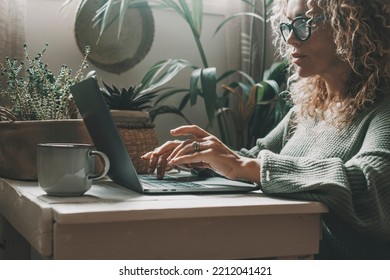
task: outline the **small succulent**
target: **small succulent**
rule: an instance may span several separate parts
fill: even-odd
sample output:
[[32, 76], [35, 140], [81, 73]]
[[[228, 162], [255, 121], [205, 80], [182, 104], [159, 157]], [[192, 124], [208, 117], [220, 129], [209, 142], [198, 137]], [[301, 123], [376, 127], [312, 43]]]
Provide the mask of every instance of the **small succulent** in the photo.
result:
[[110, 109], [121, 110], [129, 110], [140, 111], [149, 109], [152, 107], [150, 103], [156, 95], [157, 90], [151, 91], [140, 91], [138, 87], [134, 86], [131, 86], [127, 88], [123, 87], [119, 88], [114, 85], [110, 86], [103, 82], [104, 86], [105, 87], [100, 90], [107, 104]]

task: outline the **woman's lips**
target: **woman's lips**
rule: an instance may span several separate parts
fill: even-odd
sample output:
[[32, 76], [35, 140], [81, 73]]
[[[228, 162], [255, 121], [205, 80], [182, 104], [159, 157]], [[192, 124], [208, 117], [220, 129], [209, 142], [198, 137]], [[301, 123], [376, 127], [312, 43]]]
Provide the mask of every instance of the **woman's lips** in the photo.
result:
[[301, 62], [306, 56], [300, 53], [294, 52], [296, 53], [292, 53], [291, 56], [293, 57], [293, 61], [295, 64], [299, 65]]

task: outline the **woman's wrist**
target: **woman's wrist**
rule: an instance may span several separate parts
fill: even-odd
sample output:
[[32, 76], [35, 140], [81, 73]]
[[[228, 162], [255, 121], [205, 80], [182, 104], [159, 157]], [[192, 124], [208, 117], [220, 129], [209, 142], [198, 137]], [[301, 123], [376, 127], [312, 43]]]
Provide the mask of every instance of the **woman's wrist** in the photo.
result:
[[261, 168], [260, 159], [241, 157], [241, 161], [242, 161], [241, 165], [240, 172], [237, 179], [241, 179], [250, 181], [257, 184], [260, 184], [261, 177], [260, 176], [260, 172]]

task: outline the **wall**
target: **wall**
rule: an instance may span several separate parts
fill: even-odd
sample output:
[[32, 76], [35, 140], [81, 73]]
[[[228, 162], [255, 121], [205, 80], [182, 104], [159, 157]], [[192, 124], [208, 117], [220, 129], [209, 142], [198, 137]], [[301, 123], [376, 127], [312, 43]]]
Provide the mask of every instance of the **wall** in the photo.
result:
[[[74, 16], [76, 9], [76, 2], [60, 11], [63, 0], [27, 0], [26, 13], [26, 40], [32, 56], [41, 50], [46, 42], [50, 44], [44, 58], [52, 70], [57, 71], [62, 64], [66, 64], [73, 70], [77, 70], [84, 55], [77, 48], [73, 32]], [[170, 11], [154, 10], [155, 34], [152, 48], [146, 57], [138, 65], [126, 72], [119, 75], [106, 72], [91, 66], [90, 68], [96, 70], [99, 80], [103, 80], [109, 84], [113, 83], [124, 86], [135, 85], [150, 66], [161, 59], [174, 58], [183, 58], [201, 66], [201, 61], [189, 28], [180, 17]], [[226, 49], [224, 29], [213, 37], [215, 29], [223, 19], [224, 9], [224, 4], [228, 0], [205, 0], [205, 12], [202, 39], [210, 65], [217, 67], [219, 73], [223, 72], [226, 67]], [[172, 115], [159, 116], [156, 122], [156, 129], [160, 143], [169, 139], [169, 130], [184, 123], [180, 118]], [[193, 122], [202, 126], [207, 124], [202, 103], [199, 106], [187, 109], [185, 113]], [[175, 79], [174, 84], [180, 86], [188, 86], [188, 72]], [[178, 100], [172, 100], [176, 104]]]

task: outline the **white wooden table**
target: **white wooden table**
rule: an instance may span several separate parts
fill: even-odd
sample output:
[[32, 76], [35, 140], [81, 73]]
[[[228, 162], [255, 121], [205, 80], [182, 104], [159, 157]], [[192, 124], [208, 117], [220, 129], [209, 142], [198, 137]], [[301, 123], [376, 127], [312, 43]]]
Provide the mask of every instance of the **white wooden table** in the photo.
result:
[[96, 183], [83, 197], [63, 198], [47, 196], [35, 183], [0, 179], [0, 213], [29, 243], [40, 256], [55, 259], [234, 259], [265, 258], [313, 255], [318, 252], [321, 235], [320, 224], [321, 214], [327, 212], [327, 207], [321, 203], [289, 200], [267, 196], [259, 192], [240, 194], [196, 195], [142, 195], [121, 187], [109, 181]]

